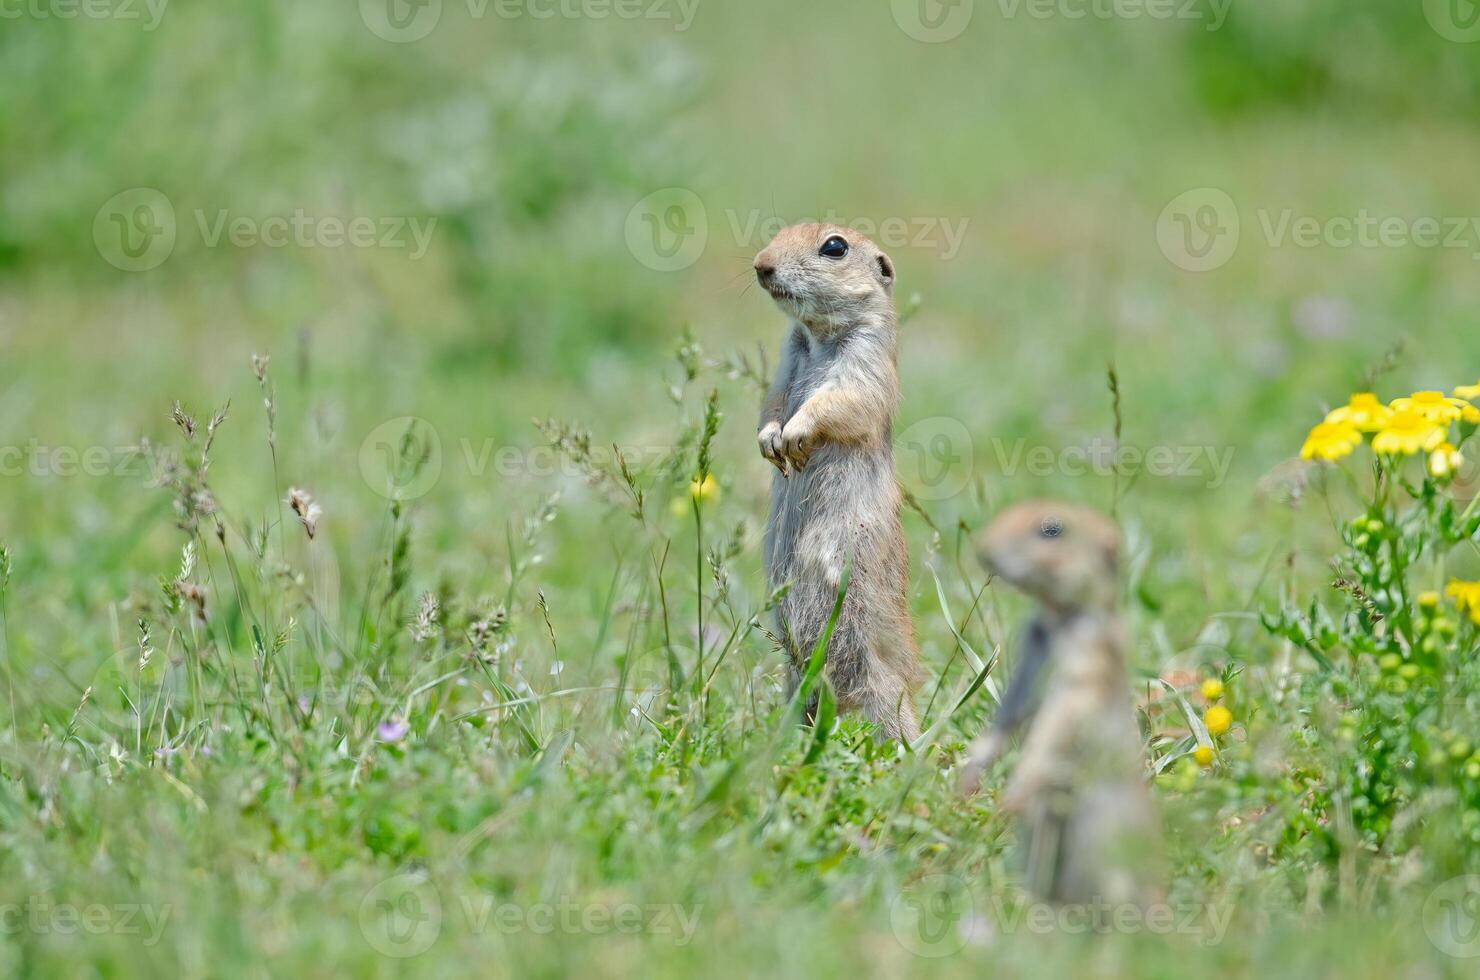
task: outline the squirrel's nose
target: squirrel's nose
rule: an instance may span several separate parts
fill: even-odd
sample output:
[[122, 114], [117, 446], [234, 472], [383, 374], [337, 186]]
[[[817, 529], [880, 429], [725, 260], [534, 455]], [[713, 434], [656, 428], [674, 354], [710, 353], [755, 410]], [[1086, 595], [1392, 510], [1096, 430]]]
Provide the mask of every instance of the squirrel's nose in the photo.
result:
[[769, 247], [761, 250], [755, 257], [754, 266], [758, 280], [762, 286], [769, 286], [776, 273], [776, 265], [774, 253]]

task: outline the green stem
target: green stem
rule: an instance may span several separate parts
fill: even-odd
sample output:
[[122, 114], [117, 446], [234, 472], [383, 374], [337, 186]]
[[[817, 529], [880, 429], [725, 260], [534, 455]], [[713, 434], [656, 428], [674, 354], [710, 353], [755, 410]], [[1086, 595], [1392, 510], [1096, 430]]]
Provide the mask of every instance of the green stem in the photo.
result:
[[5, 668], [10, 708], [12, 747], [19, 757], [18, 730], [15, 695], [15, 677], [9, 633], [9, 618], [7, 606], [8, 590], [8, 583], [2, 583], [0, 587], [0, 642], [3, 646], [5, 655]]
[[[697, 606], [697, 661], [693, 676], [700, 687], [697, 692], [701, 698], [701, 718], [707, 718], [707, 685], [703, 685], [704, 677], [705, 641], [704, 628], [704, 574], [703, 545], [704, 541], [701, 505], [698, 493], [692, 493], [691, 498], [696, 528], [696, 584]], [[705, 475], [701, 474], [699, 479], [701, 487]]]

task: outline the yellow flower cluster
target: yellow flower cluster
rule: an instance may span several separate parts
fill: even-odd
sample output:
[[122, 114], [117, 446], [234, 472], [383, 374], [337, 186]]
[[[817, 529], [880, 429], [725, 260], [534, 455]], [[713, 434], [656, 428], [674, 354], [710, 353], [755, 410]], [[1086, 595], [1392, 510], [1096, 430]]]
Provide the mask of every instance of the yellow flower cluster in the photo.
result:
[[1446, 589], [1446, 594], [1455, 600], [1456, 607], [1463, 613], [1467, 614], [1476, 625], [1480, 625], [1480, 581], [1469, 582], [1458, 580], [1451, 580]]
[[[1210, 704], [1203, 716], [1203, 722], [1210, 736], [1217, 738], [1227, 733], [1232, 725], [1233, 717], [1231, 712], [1221, 701], [1225, 693], [1225, 684], [1219, 678], [1208, 678], [1202, 682], [1200, 689], [1203, 696]], [[1211, 766], [1215, 758], [1214, 748], [1210, 745], [1198, 745], [1192, 752], [1193, 759], [1203, 767]]]
[[1329, 412], [1324, 420], [1311, 430], [1301, 449], [1301, 458], [1333, 461], [1349, 456], [1370, 434], [1372, 450], [1379, 455], [1406, 456], [1427, 453], [1429, 473], [1440, 480], [1450, 477], [1464, 461], [1451, 438], [1451, 424], [1480, 425], [1480, 409], [1470, 401], [1480, 398], [1480, 381], [1476, 384], [1457, 388], [1452, 396], [1436, 391], [1420, 391], [1384, 404], [1371, 391], [1353, 394], [1348, 403]]

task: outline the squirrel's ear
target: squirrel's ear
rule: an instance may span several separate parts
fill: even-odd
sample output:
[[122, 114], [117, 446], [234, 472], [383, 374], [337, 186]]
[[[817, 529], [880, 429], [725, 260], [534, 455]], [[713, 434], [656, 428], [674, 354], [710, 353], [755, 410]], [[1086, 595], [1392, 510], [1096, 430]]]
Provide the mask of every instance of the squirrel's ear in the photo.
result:
[[882, 252], [880, 252], [877, 259], [881, 278], [886, 288], [892, 288], [895, 276], [894, 268], [892, 262], [888, 256]]

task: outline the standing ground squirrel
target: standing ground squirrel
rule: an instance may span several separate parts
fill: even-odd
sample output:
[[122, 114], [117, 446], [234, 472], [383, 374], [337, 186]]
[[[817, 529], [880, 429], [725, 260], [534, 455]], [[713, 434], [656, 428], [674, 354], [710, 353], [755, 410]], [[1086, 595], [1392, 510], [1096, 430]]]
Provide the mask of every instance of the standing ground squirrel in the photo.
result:
[[[1012, 507], [997, 517], [978, 538], [978, 554], [986, 568], [1038, 601], [1040, 609], [1025, 631], [1017, 669], [989, 732], [973, 742], [961, 778], [962, 790], [973, 793], [983, 770], [1001, 756], [1010, 735], [1025, 722], [1031, 723], [1019, 758], [1000, 801], [1002, 809], [1021, 818], [1028, 844], [1028, 884], [1037, 894], [1054, 901], [1154, 902], [1156, 898], [1157, 819], [1147, 788], [1142, 740], [1127, 687], [1123, 638], [1116, 609], [1118, 533], [1108, 518], [1088, 508], [1034, 501]], [[1041, 679], [1041, 706], [1035, 703]]]
[[846, 563], [851, 560], [851, 576], [839, 619], [828, 645], [826, 668], [842, 709], [860, 710], [888, 736], [910, 742], [920, 734], [911, 697], [918, 675], [918, 655], [907, 605], [908, 555], [900, 521], [901, 498], [893, 464], [892, 422], [899, 395], [896, 362], [896, 318], [892, 297], [894, 271], [891, 261], [873, 242], [849, 229], [825, 224], [802, 224], [783, 229], [755, 258], [756, 277], [790, 319], [776, 374], [760, 412], [758, 439], [762, 455], [776, 466], [764, 559], [771, 587], [793, 583], [777, 612], [777, 624], [795, 674], [804, 667], [832, 612]]

